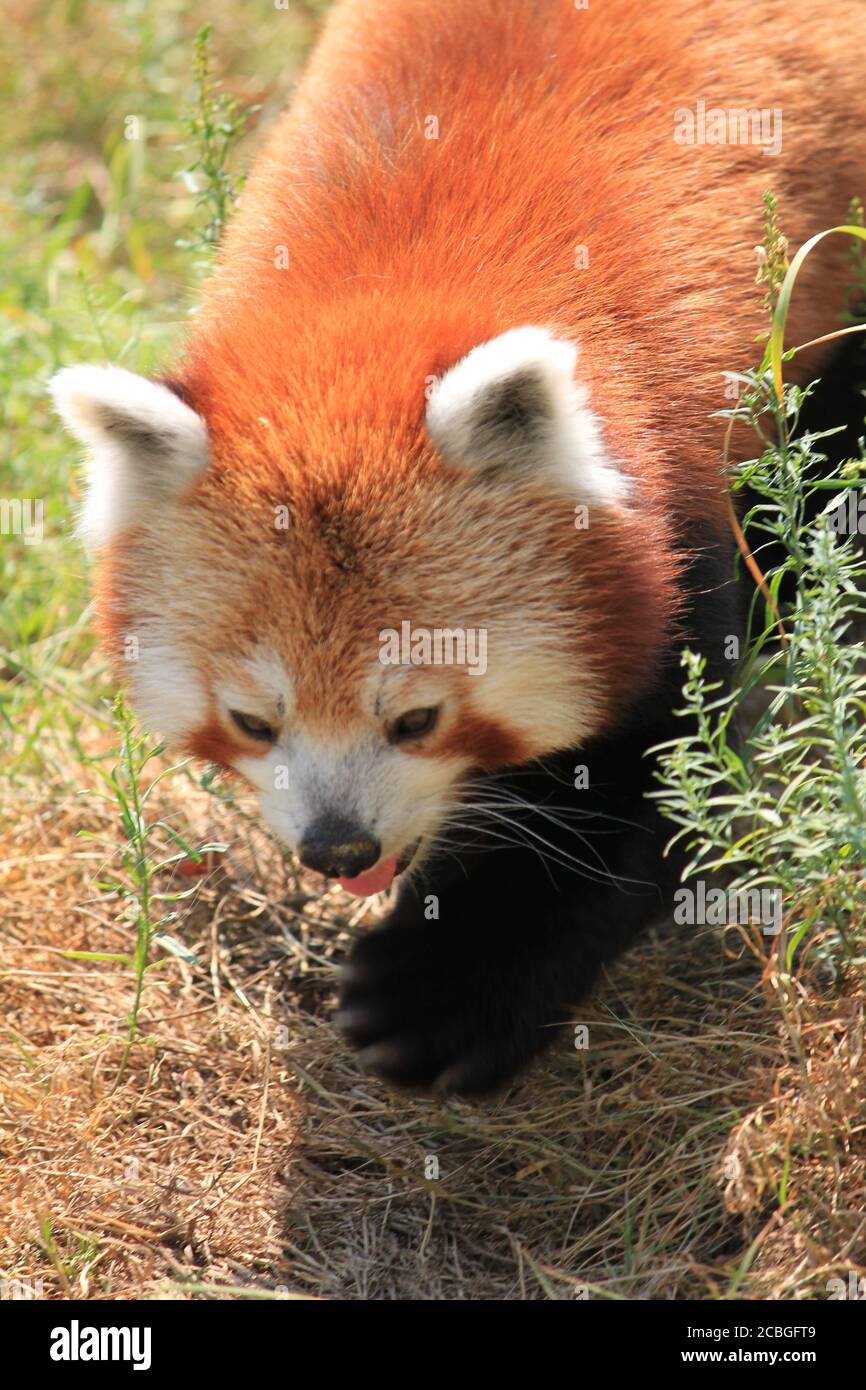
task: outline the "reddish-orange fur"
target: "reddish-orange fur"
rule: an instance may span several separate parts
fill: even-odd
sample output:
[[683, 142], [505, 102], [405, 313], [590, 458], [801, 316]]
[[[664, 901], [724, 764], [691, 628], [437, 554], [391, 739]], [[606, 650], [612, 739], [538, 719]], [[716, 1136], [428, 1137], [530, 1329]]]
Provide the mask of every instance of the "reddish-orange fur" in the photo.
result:
[[[248, 756], [256, 756], [256, 749], [241, 748], [239, 741], [230, 738], [215, 712], [206, 724], [193, 731], [188, 740], [184, 751], [195, 757], [218, 765], [224, 768], [230, 767], [242, 753]], [[259, 748], [258, 755], [262, 755], [264, 750]]]
[[[848, 196], [863, 191], [866, 153], [862, 64], [849, 61], [866, 13], [860, 0], [838, 0], [824, 13], [809, 0], [668, 0], [662, 11], [645, 0], [592, 0], [587, 11], [566, 0], [351, 0], [335, 9], [290, 112], [278, 123], [249, 181], [183, 360], [172, 374], [212, 434], [214, 465], [195, 491], [211, 536], [197, 543], [204, 567], [230, 555], [239, 572], [236, 604], [205, 615], [201, 653], [260, 630], [283, 631], [281, 654], [298, 678], [299, 715], [313, 727], [352, 724], [355, 681], [369, 662], [374, 631], [405, 616], [431, 625], [453, 615], [455, 583], [466, 623], [486, 623], [517, 588], [537, 580], [541, 555], [550, 571], [536, 610], [572, 608], [583, 616], [566, 640], [584, 656], [602, 709], [648, 679], [676, 603], [670, 537], [697, 521], [724, 526], [717, 411], [726, 405], [720, 373], [754, 365], [763, 314], [753, 280], [763, 190], [772, 185], [792, 244], [844, 217]], [[579, 371], [612, 453], [635, 479], [640, 504], [634, 520], [597, 515], [584, 535], [570, 524], [568, 499], [521, 482], [494, 503], [436, 455], [424, 431], [425, 385], [477, 344], [522, 323], [543, 325], [580, 343]], [[702, 98], [715, 105], [782, 108], [783, 152], [773, 159], [754, 146], [685, 147], [674, 143], [674, 112]], [[800, 341], [834, 327], [831, 290], [814, 295], [838, 246], [810, 267], [796, 296], [792, 332]], [[302, 557], [275, 596], [266, 576], [283, 545]], [[289, 532], [274, 531], [270, 510], [285, 503], [293, 520]], [[439, 121], [439, 139], [423, 138], [429, 115]], [[589, 267], [574, 267], [578, 246], [588, 247]], [[497, 519], [484, 536], [485, 506]]]
[[502, 766], [517, 765], [526, 759], [530, 751], [513, 731], [499, 721], [474, 715], [470, 712], [460, 723], [451, 736], [437, 742], [432, 749], [433, 755], [441, 757], [459, 757], [484, 770], [494, 770]]

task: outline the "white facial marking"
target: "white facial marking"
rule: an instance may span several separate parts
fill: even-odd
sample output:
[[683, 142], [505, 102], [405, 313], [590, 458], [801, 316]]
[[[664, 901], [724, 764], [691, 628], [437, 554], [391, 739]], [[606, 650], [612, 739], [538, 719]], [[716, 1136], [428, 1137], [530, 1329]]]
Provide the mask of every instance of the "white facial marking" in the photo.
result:
[[435, 833], [450, 802], [462, 765], [461, 760], [414, 757], [372, 733], [365, 739], [315, 739], [296, 732], [271, 749], [266, 757], [241, 759], [235, 766], [259, 791], [262, 814], [279, 839], [296, 849], [309, 827], [322, 816], [335, 813], [352, 820], [380, 841], [382, 858], [398, 855], [416, 841]]
[[511, 330], [473, 349], [435, 384], [425, 413], [432, 443], [450, 460], [485, 472], [523, 470], [527, 476], [548, 477], [552, 482], [568, 488], [580, 501], [619, 505], [627, 496], [629, 484], [606, 453], [598, 420], [589, 407], [585, 388], [574, 379], [577, 347], [535, 326]]
[[151, 637], [145, 629], [136, 635], [137, 640], [131, 651], [129, 666], [129, 682], [135, 706], [147, 726], [158, 733], [170, 745], [176, 745], [207, 718], [208, 706], [207, 692], [195, 665], [186, 659], [180, 650], [160, 635]]
[[293, 683], [280, 659], [270, 647], [261, 642], [251, 655], [240, 662], [237, 674], [215, 682], [215, 692], [224, 712], [234, 710], [261, 718], [277, 727], [291, 717], [294, 701]]

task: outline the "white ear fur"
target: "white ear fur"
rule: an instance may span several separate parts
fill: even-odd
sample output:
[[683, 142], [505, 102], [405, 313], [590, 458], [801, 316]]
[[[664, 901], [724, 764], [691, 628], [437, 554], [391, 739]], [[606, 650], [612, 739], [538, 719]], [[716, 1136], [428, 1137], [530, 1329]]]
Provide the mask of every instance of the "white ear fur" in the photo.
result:
[[433, 386], [425, 417], [432, 442], [446, 458], [483, 472], [521, 473], [525, 476], [545, 476], [573, 491], [581, 500], [612, 503], [624, 499], [629, 485], [605, 452], [599, 424], [588, 405], [586, 391], [573, 377], [578, 350], [574, 344], [555, 338], [545, 329], [529, 326], [511, 330], [474, 348]]
[[168, 387], [118, 367], [78, 366], [62, 369], [49, 383], [55, 404], [66, 427], [87, 449], [87, 488], [78, 528], [88, 546], [102, 546], [161, 503], [165, 503], [189, 486], [208, 463], [208, 440], [205, 422]]

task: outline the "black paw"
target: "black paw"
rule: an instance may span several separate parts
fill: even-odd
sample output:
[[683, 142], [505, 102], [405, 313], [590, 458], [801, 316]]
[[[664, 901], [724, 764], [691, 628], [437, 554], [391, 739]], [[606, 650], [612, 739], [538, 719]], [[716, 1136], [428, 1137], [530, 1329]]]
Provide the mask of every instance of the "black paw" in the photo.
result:
[[493, 941], [489, 953], [473, 953], [471, 941], [436, 927], [384, 926], [358, 941], [342, 974], [337, 1026], [368, 1069], [397, 1087], [477, 1096], [503, 1085], [543, 1045], [553, 1029], [543, 1026], [526, 988], [532, 983], [507, 964], [497, 960]]

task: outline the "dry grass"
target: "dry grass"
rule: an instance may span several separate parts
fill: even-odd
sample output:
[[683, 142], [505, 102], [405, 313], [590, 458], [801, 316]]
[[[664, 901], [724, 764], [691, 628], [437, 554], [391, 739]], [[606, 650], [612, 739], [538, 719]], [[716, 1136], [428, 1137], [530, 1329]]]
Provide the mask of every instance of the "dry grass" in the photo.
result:
[[[6, 842], [3, 868], [7, 938], [3, 949], [2, 1110], [3, 1141], [0, 1168], [0, 1256], [6, 1277], [44, 1277], [46, 1290], [76, 1297], [178, 1294], [176, 1281], [206, 1275], [214, 1282], [273, 1287], [280, 1254], [281, 1172], [296, 1129], [299, 1107], [294, 1091], [283, 1084], [265, 1018], [287, 956], [274, 927], [260, 942], [239, 913], [227, 928], [219, 925], [231, 899], [209, 891], [186, 921], [184, 936], [195, 943], [200, 970], [171, 958], [146, 987], [142, 1035], [123, 1083], [116, 1086], [125, 1016], [132, 1000], [132, 976], [124, 967], [64, 959], [61, 950], [115, 950], [123, 944], [110, 910], [90, 888], [100, 851], [74, 846], [76, 830], [100, 823], [79, 805], [51, 807]], [[39, 1241], [40, 1222], [50, 1221], [56, 1254]], [[256, 1007], [246, 1001], [239, 980], [255, 991]]]
[[[119, 965], [68, 960], [63, 950], [127, 950], [132, 928], [116, 921], [118, 904], [97, 890], [105, 853], [78, 830], [102, 831], [119, 845], [116, 815], [80, 792], [96, 782], [83, 754], [112, 746], [97, 722], [108, 681], [86, 636], [86, 566], [68, 535], [72, 455], [48, 414], [44, 380], [61, 363], [108, 357], [145, 372], [165, 360], [195, 298], [190, 257], [176, 245], [193, 227], [196, 201], [179, 176], [195, 29], [213, 22], [217, 70], [242, 102], [262, 103], [243, 156], [286, 97], [325, 3], [298, 0], [288, 15], [251, 0], [102, 0], [37, 7], [13, 0], [1, 37], [10, 59], [0, 66], [0, 99], [15, 115], [0, 132], [5, 171], [0, 193], [0, 252], [9, 274], [0, 292], [2, 493], [46, 498], [46, 541], [35, 547], [4, 537], [0, 581], [0, 1279], [41, 1279], [47, 1298], [193, 1297], [217, 1288], [227, 1295], [474, 1299], [571, 1298], [584, 1289], [604, 1298], [826, 1297], [826, 1281], [866, 1266], [862, 999], [814, 979], [779, 980], [770, 946], [708, 931], [663, 931], [619, 965], [578, 1021], [590, 1024], [590, 1049], [576, 1052], [566, 1032], [551, 1054], [498, 1101], [476, 1106], [400, 1098], [362, 1074], [331, 1028], [335, 966], [373, 911], [297, 876], [258, 827], [179, 774], [161, 786], [161, 811], [197, 844], [216, 839], [231, 845], [173, 930], [197, 957], [192, 967], [173, 957], [147, 978], [140, 1041], [120, 1085], [116, 1082], [134, 979]], [[146, 118], [146, 144], [126, 142], [123, 123], [131, 112]]]
[[2, 955], [0, 1263], [1, 1277], [40, 1279], [50, 1297], [181, 1297], [214, 1290], [374, 1299], [445, 1299], [618, 1298], [825, 1297], [826, 1279], [866, 1265], [863, 998], [822, 999], [802, 981], [780, 981], [761, 944], [707, 931], [662, 931], [612, 972], [594, 1005], [578, 1017], [589, 1025], [589, 1050], [573, 1050], [568, 1032], [545, 1060], [501, 1098], [483, 1105], [401, 1098], [364, 1075], [331, 1029], [334, 967], [357, 931], [369, 929], [373, 910], [299, 879], [259, 828], [180, 775], [164, 783], [162, 812], [196, 839], [232, 842], [175, 930], [197, 957], [194, 967], [170, 957], [146, 987], [140, 1044], [119, 1087], [116, 1080], [133, 978], [122, 966], [64, 959], [62, 950], [119, 950], [130, 928], [115, 921], [116, 904], [94, 890], [106, 854], [77, 830], [114, 832], [110, 809], [86, 797], [58, 798], [33, 810], [7, 835], [0, 861], [5, 923]]

